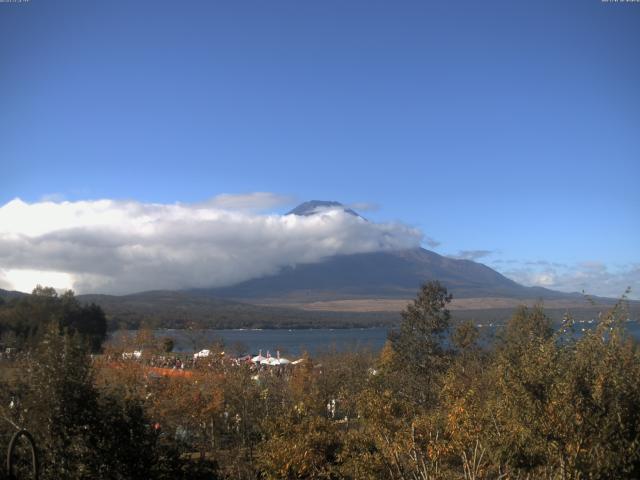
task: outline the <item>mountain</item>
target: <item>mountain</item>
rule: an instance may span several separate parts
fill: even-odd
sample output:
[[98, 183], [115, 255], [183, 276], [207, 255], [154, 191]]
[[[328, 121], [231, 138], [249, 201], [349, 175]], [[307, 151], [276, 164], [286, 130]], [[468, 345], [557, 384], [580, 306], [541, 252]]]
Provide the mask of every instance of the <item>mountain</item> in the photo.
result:
[[181, 328], [202, 327], [222, 329], [227, 328], [298, 328], [321, 327], [329, 328], [358, 327], [377, 325], [390, 325], [398, 319], [387, 312], [374, 313], [312, 312], [286, 307], [255, 305], [195, 294], [183, 291], [148, 291], [129, 295], [84, 294], [77, 297], [82, 303], [95, 303], [103, 308], [107, 316], [110, 329], [121, 328], [138, 328], [143, 325], [155, 328]]
[[15, 298], [19, 298], [26, 295], [25, 293], [17, 291], [12, 291], [1, 289], [0, 290], [0, 299], [9, 300]]
[[[509, 279], [485, 265], [468, 260], [448, 258], [423, 248], [416, 248], [407, 250], [385, 251], [334, 256], [317, 263], [295, 265], [282, 268], [277, 274], [249, 280], [226, 288], [192, 290], [197, 294], [222, 298], [227, 298], [255, 303], [290, 303], [321, 302], [352, 299], [409, 299], [414, 297], [420, 285], [429, 280], [440, 280], [456, 298], [567, 299], [581, 298], [576, 294], [566, 294], [539, 287], [525, 287]], [[356, 212], [335, 201], [312, 200], [301, 204], [287, 214], [306, 216], [319, 214], [325, 209], [340, 209], [352, 215], [363, 218]]]
[[302, 216], [309, 216], [320, 213], [324, 210], [337, 209], [343, 210], [345, 212], [354, 216], [362, 218], [358, 213], [338, 202], [333, 201], [311, 200], [313, 201], [308, 201], [301, 204], [287, 213], [288, 216], [292, 214]]
[[263, 300], [271, 302], [275, 299], [292, 302], [298, 301], [313, 302], [347, 299], [408, 299], [414, 297], [420, 285], [429, 280], [440, 280], [456, 298], [481, 298], [485, 297], [523, 299], [547, 299], [576, 298], [576, 294], [568, 294], [537, 287], [525, 287], [507, 278], [485, 265], [468, 260], [452, 259], [422, 248], [406, 250], [365, 253], [333, 256], [319, 263], [304, 264], [283, 268], [278, 274], [246, 281], [229, 287], [193, 291], [217, 297], [238, 299], [249, 301]]
[[[105, 310], [111, 327], [135, 328], [144, 324], [157, 327], [184, 328], [194, 323], [209, 328], [283, 328], [387, 326], [397, 324], [400, 318], [399, 313], [415, 295], [420, 285], [429, 279], [439, 279], [455, 297], [451, 307], [454, 320], [472, 319], [482, 323], [507, 321], [517, 305], [544, 299], [546, 313], [558, 322], [569, 309], [576, 320], [595, 319], [599, 312], [614, 304], [612, 299], [598, 299], [597, 305], [592, 305], [579, 294], [567, 294], [537, 287], [524, 287], [484, 265], [467, 260], [454, 260], [420, 248], [408, 250], [335, 256], [318, 263], [301, 265], [284, 269], [278, 274], [248, 281], [224, 288], [181, 291], [152, 291], [122, 296], [100, 295], [79, 295], [82, 302], [95, 302]], [[640, 302], [631, 302], [631, 318], [640, 318]]]
[[[440, 280], [454, 296], [451, 307], [456, 319], [504, 321], [518, 304], [530, 304], [542, 299], [548, 314], [558, 321], [568, 309], [577, 318], [590, 319], [596, 317], [602, 308], [612, 305], [613, 299], [596, 299], [599, 305], [591, 305], [579, 294], [563, 293], [539, 287], [524, 287], [485, 265], [468, 260], [449, 258], [423, 248], [332, 256], [320, 262], [284, 267], [276, 274], [246, 281], [228, 287], [177, 291], [151, 291], [119, 296], [107, 295], [78, 295], [80, 301], [97, 303], [106, 311], [111, 328], [118, 326], [134, 328], [142, 324], [175, 328], [187, 327], [194, 322], [211, 328], [316, 327], [332, 327], [387, 325], [397, 323], [400, 312], [415, 295], [421, 285], [428, 280]], [[320, 214], [328, 209], [341, 209], [347, 213], [363, 218], [357, 213], [336, 201], [306, 201], [287, 214], [306, 216]], [[630, 302], [633, 318], [640, 318], [640, 302]], [[23, 294], [0, 290], [0, 298], [9, 299]]]

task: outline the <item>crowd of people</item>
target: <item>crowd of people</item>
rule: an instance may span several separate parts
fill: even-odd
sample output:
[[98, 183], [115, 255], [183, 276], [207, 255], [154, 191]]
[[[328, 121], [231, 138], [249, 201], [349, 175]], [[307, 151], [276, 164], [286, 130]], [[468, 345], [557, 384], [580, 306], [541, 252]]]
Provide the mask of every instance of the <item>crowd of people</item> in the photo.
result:
[[134, 362], [149, 367], [157, 368], [187, 370], [212, 368], [221, 366], [231, 366], [248, 365], [252, 370], [259, 371], [267, 369], [274, 371], [281, 371], [288, 366], [300, 363], [302, 359], [292, 362], [279, 356], [273, 357], [269, 355], [263, 357], [261, 351], [256, 355], [244, 355], [238, 356], [228, 355], [223, 352], [214, 352], [207, 350], [203, 350], [194, 354], [186, 353], [166, 353], [162, 354], [154, 353], [146, 354], [141, 350], [135, 350], [130, 352], [123, 352], [118, 355], [112, 353], [106, 354], [106, 361], [111, 362], [117, 361]]

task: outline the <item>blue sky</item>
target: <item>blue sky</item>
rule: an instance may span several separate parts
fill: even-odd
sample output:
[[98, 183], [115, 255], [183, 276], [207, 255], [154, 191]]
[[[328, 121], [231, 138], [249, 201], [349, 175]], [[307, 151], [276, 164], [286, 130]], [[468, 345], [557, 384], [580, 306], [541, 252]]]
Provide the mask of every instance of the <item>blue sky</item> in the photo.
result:
[[162, 204], [201, 202], [224, 193], [270, 192], [297, 200], [328, 199], [379, 206], [363, 214], [377, 222], [402, 221], [438, 241], [438, 253], [476, 258], [525, 283], [572, 290], [581, 285], [596, 293], [611, 294], [624, 283], [639, 289], [640, 275], [640, 3], [604, 3], [599, 0], [514, 2], [244, 1], [113, 1], [105, 2], [32, 0], [25, 3], [0, 3], [0, 206], [17, 197], [30, 204], [46, 198], [72, 201], [110, 199]]

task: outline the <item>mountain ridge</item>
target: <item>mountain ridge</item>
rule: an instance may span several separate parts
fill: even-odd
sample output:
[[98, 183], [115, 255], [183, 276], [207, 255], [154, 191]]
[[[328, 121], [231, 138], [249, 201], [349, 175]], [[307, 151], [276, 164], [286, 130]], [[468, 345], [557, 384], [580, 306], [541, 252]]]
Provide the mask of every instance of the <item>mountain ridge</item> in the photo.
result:
[[[529, 287], [519, 284], [484, 264], [470, 260], [447, 257], [421, 247], [408, 249], [366, 252], [331, 256], [317, 262], [282, 267], [277, 273], [244, 281], [226, 287], [144, 291], [122, 295], [84, 294], [77, 297], [85, 303], [95, 302], [103, 307], [114, 325], [132, 326], [152, 322], [183, 327], [194, 321], [221, 328], [250, 327], [341, 326], [390, 324], [398, 320], [400, 311], [416, 294], [422, 284], [432, 280], [439, 280], [453, 296], [452, 309], [474, 318], [496, 314], [505, 318], [516, 305], [547, 301], [557, 318], [569, 309], [581, 309], [583, 315], [597, 314], [598, 306], [585, 307], [586, 302], [582, 294], [560, 292], [541, 287]], [[299, 205], [286, 214], [303, 216], [320, 215], [327, 210], [338, 209], [363, 219], [358, 213], [335, 201], [312, 200]], [[0, 298], [10, 299], [27, 294], [0, 290]], [[617, 300], [593, 297], [604, 305], [612, 305]], [[640, 309], [640, 302], [632, 302], [634, 309]]]
[[310, 200], [312, 201], [307, 201], [299, 205], [285, 214], [288, 215], [309, 216], [322, 213], [322, 210], [339, 209], [349, 214], [358, 217], [365, 219], [359, 214], [350, 208], [346, 207], [341, 203], [336, 201], [316, 200]]
[[577, 298], [580, 294], [558, 292], [541, 287], [525, 287], [485, 265], [470, 260], [452, 259], [420, 247], [414, 249], [374, 252], [332, 256], [320, 262], [284, 267], [276, 274], [248, 280], [228, 287], [208, 289], [190, 289], [193, 293], [243, 301], [265, 298], [304, 298], [308, 301], [321, 301], [354, 298], [412, 298], [422, 283], [432, 280], [438, 280], [457, 298], [497, 297], [526, 299], [535, 298], [548, 299]]

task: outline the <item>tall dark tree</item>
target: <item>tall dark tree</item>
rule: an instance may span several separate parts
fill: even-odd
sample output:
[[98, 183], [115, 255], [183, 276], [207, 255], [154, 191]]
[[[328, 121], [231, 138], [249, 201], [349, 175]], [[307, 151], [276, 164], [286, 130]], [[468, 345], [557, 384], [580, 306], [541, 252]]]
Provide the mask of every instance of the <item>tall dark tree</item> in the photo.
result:
[[86, 345], [77, 335], [60, 335], [60, 326], [52, 322], [48, 326], [42, 336], [42, 340], [31, 361], [26, 378], [30, 393], [24, 400], [24, 421], [27, 427], [35, 436], [43, 455], [43, 479], [76, 478], [89, 478], [92, 473], [90, 467], [93, 459], [92, 444], [92, 434], [100, 423], [97, 418], [98, 396], [93, 384], [92, 370]]
[[61, 310], [60, 315], [60, 323], [62, 327], [67, 329], [72, 332], [78, 332], [88, 343], [93, 352], [98, 352], [107, 334], [107, 324], [106, 317], [101, 307], [95, 304], [81, 305], [75, 297], [72, 291], [68, 291], [60, 297]]
[[442, 367], [442, 360], [444, 356], [443, 339], [449, 327], [450, 313], [446, 307], [452, 298], [445, 287], [437, 281], [432, 281], [423, 285], [418, 293], [417, 298], [410, 303], [402, 313], [402, 322], [399, 330], [391, 339], [398, 358], [405, 363], [405, 367], [425, 374]]
[[402, 313], [402, 320], [399, 330], [391, 333], [390, 338], [394, 353], [393, 358], [393, 370], [390, 382], [396, 384], [395, 389], [398, 394], [407, 398], [415, 404], [432, 403], [438, 393], [434, 382], [446, 367], [446, 350], [444, 346], [444, 338], [449, 328], [450, 311], [446, 308], [452, 297], [438, 281], [431, 281], [422, 286], [415, 300], [408, 305]]
[[162, 349], [165, 353], [169, 353], [172, 352], [175, 346], [175, 344], [174, 340], [170, 337], [165, 337], [161, 339]]

